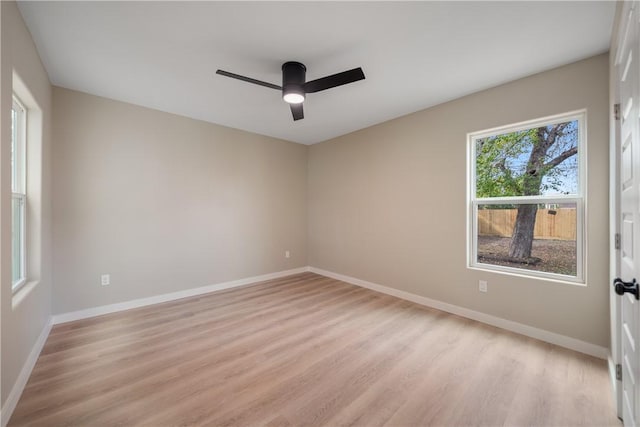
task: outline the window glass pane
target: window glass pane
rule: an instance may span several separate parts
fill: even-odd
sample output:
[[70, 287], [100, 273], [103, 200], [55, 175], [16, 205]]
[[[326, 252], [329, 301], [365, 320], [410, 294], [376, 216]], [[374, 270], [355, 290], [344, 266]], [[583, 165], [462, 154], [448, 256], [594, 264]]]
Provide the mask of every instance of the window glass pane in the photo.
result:
[[577, 120], [565, 122], [475, 139], [476, 163], [476, 197], [481, 198], [543, 195], [578, 194], [578, 152], [579, 126]]
[[11, 180], [12, 188], [12, 192], [17, 192], [17, 179], [18, 175], [17, 164], [17, 152], [18, 134], [17, 136], [18, 128], [18, 111], [16, 110], [15, 101], [12, 106], [11, 115], [11, 136], [12, 134], [11, 143], [11, 162], [12, 182]]
[[25, 110], [15, 96], [12, 103], [11, 120], [11, 169], [12, 203], [12, 283], [14, 287], [25, 279], [25, 205], [26, 201], [25, 186], [26, 162], [25, 164], [26, 144], [26, 135], [25, 131], [26, 117]]
[[23, 275], [24, 269], [23, 265], [24, 261], [23, 252], [24, 237], [23, 232], [24, 211], [23, 198], [19, 197], [12, 197], [12, 284], [14, 285], [23, 279]]
[[[479, 204], [477, 210], [477, 263], [486, 264], [573, 276], [577, 276], [577, 203], [561, 203], [559, 204], [507, 204], [499, 205]], [[528, 239], [533, 240], [529, 253]]]

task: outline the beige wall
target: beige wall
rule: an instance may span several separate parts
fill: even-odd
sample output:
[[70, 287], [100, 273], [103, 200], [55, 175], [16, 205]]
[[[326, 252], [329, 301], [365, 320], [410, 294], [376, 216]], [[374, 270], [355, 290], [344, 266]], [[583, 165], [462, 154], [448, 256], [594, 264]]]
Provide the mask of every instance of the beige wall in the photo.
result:
[[[14, 2], [2, 1], [0, 5], [0, 51], [1, 55], [0, 80], [0, 210], [1, 342], [1, 397], [3, 406], [40, 334], [48, 323], [51, 312], [51, 184], [50, 151], [51, 87], [30, 35]], [[28, 284], [14, 296], [11, 289], [11, 214], [10, 141], [12, 88], [18, 82], [13, 80], [14, 70], [30, 93], [25, 98], [31, 123], [40, 122], [39, 130], [30, 126], [28, 131], [32, 137], [38, 132], [42, 133], [42, 147], [30, 143], [28, 156], [29, 168], [36, 171], [28, 176], [28, 251]]]
[[[62, 313], [306, 266], [306, 146], [274, 139], [64, 89], [54, 87], [54, 239], [55, 243], [53, 313]], [[100, 274], [111, 274], [111, 286], [100, 286]], [[291, 251], [291, 258], [285, 259], [284, 250]]]
[[[608, 346], [608, 58], [605, 54], [478, 93], [310, 147], [308, 161], [308, 253], [311, 266], [354, 277], [489, 314], [603, 346]], [[587, 268], [588, 282], [586, 287], [475, 270], [466, 267], [466, 181], [466, 133], [584, 108], [588, 116], [588, 157]], [[488, 280], [489, 293], [478, 293], [478, 280]]]

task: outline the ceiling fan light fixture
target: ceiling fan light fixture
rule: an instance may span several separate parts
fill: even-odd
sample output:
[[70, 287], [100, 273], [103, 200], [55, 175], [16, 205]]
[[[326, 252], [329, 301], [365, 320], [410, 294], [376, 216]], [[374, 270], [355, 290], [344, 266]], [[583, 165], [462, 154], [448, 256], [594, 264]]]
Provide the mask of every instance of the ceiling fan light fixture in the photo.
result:
[[291, 104], [299, 104], [303, 102], [304, 102], [305, 98], [303, 93], [293, 92], [283, 93], [283, 100], [288, 103]]
[[303, 104], [307, 93], [315, 93], [361, 80], [365, 79], [365, 75], [360, 67], [316, 79], [310, 81], [306, 81], [306, 66], [300, 62], [290, 61], [282, 64], [282, 86], [280, 86], [241, 75], [218, 69], [216, 74], [281, 91], [283, 100], [289, 104], [294, 122], [304, 118], [304, 113]]
[[282, 65], [282, 77], [283, 75], [282, 86], [283, 100], [290, 104], [301, 104], [305, 99], [305, 92], [304, 87], [306, 76], [306, 67], [301, 63], [293, 61], [289, 61]]

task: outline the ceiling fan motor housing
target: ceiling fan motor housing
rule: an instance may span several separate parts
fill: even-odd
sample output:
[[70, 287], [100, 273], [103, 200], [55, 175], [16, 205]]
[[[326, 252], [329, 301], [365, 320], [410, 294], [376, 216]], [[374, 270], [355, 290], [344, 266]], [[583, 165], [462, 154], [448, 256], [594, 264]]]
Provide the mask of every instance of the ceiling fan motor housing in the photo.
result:
[[288, 94], [295, 93], [300, 95], [304, 98], [305, 94], [304, 87], [306, 76], [306, 68], [304, 64], [297, 62], [290, 61], [283, 64], [282, 69], [283, 80], [282, 85], [282, 91], [283, 97]]

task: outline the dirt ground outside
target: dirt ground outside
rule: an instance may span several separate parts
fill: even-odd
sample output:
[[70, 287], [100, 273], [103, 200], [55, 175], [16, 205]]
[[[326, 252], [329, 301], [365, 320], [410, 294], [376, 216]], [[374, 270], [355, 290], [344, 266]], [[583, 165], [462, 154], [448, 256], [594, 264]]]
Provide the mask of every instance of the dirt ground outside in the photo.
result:
[[510, 237], [478, 236], [478, 261], [487, 264], [498, 265], [524, 269], [542, 271], [575, 276], [577, 271], [576, 250], [576, 240], [570, 240], [534, 239], [532, 252], [532, 256], [541, 260], [536, 264], [525, 264], [509, 262], [500, 258], [508, 258], [508, 252], [510, 241]]

